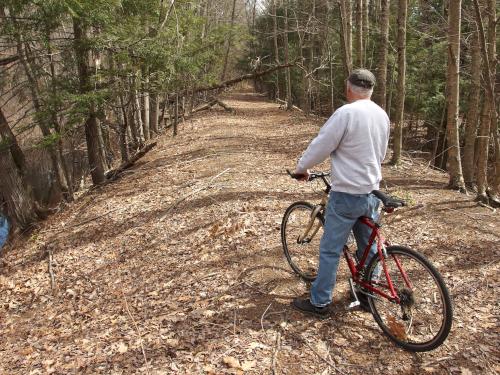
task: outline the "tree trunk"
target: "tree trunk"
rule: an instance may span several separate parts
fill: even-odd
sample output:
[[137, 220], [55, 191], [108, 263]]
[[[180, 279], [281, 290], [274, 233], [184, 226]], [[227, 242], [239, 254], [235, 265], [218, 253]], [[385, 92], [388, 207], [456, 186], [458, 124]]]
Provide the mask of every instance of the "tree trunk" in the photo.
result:
[[149, 76], [148, 78], [149, 73], [148, 69], [145, 69], [144, 79], [144, 83], [141, 85], [143, 93], [143, 104], [142, 113], [143, 129], [145, 140], [147, 141], [151, 138], [150, 121], [150, 108], [149, 83]]
[[[69, 202], [74, 200], [74, 194], [73, 181], [64, 157], [64, 148], [62, 128], [57, 116], [57, 108], [50, 108], [50, 117], [56, 131], [59, 135], [57, 146], [59, 157], [60, 166], [62, 167], [63, 175], [64, 179], [60, 178], [63, 182], [63, 191], [64, 189], [64, 180], [67, 188], [67, 194], [66, 198]], [[46, 34], [47, 44], [47, 52], [49, 56], [50, 66], [51, 90], [51, 95], [57, 98], [58, 90], [56, 77], [56, 73], [52, 50], [50, 38], [50, 31], [47, 30]]]
[[233, 0], [231, 18], [231, 22], [230, 24], [231, 28], [229, 36], [227, 42], [226, 52], [225, 54], [223, 68], [221, 75], [221, 81], [224, 81], [226, 76], [227, 71], [228, 61], [230, 50], [232, 43], [232, 39], [233, 33], [232, 29], [234, 25], [235, 18], [235, 14], [236, 0]]
[[[34, 110], [40, 114], [42, 111], [42, 105], [40, 97], [40, 89], [38, 80], [37, 80], [33, 71], [34, 58], [29, 55], [29, 51], [23, 40], [23, 37], [16, 19], [12, 12], [10, 12], [12, 22], [16, 30], [15, 35], [17, 52], [22, 66], [28, 82], [28, 87], [32, 98]], [[48, 147], [48, 152], [51, 160], [53, 171], [53, 177], [55, 178], [56, 184], [62, 191], [68, 192], [69, 189], [62, 166], [62, 160], [60, 160], [60, 155], [57, 151], [56, 144], [50, 144]], [[52, 132], [46, 118], [39, 118], [36, 122], [41, 131], [43, 136], [47, 139], [52, 138]]]
[[134, 80], [134, 88], [135, 86], [134, 95], [134, 101], [133, 105], [134, 111], [134, 115], [136, 127], [136, 132], [140, 147], [142, 147], [145, 140], [144, 124], [143, 124], [141, 112], [140, 94], [138, 88], [140, 84], [137, 79], [137, 75]]
[[[94, 104], [90, 104], [87, 109], [88, 111], [87, 118], [85, 122], [85, 131], [87, 147], [88, 160], [93, 183], [95, 185], [103, 183], [105, 180], [103, 164], [100, 155], [100, 150], [98, 128], [98, 123]], [[79, 78], [80, 94], [89, 94], [92, 90], [90, 77], [91, 73], [88, 65], [89, 53], [87, 40], [87, 31], [86, 27], [78, 17], [73, 18], [74, 42], [74, 46]]]
[[11, 154], [0, 151], [0, 170], [2, 170], [2, 177], [0, 180], [0, 201], [6, 202], [6, 215], [12, 220], [13, 224], [22, 230], [30, 227], [32, 223], [36, 222], [39, 218], [35, 202], [29, 189], [25, 184], [24, 179], [20, 174], [18, 169], [12, 165]]
[[127, 116], [126, 106], [123, 99], [123, 96], [120, 92], [119, 99], [120, 103], [120, 107], [117, 112], [118, 112], [119, 128], [120, 150], [122, 164], [123, 163], [127, 162], [129, 159], [128, 147], [127, 136], [128, 121]]
[[351, 40], [352, 36], [351, 15], [350, 8], [351, 10], [350, 1], [345, 0], [341, 0], [337, 3], [339, 4], [339, 8], [341, 23], [341, 34], [340, 32], [344, 61], [344, 65], [346, 77], [350, 74], [352, 70], [352, 42]]
[[[274, 60], [276, 64], [276, 65], [280, 65], [279, 55], [278, 42], [277, 16], [276, 15], [276, 1], [278, 0], [273, 0], [272, 4], [273, 28], [273, 36], [274, 56]], [[279, 75], [277, 71], [276, 76], [276, 88], [275, 97], [276, 99], [280, 99]]]
[[362, 8], [363, 16], [363, 23], [362, 27], [363, 41], [363, 54], [362, 58], [363, 66], [366, 66], [367, 62], [368, 40], [369, 42], [369, 0], [363, 0], [363, 10]]
[[477, 31], [472, 33], [471, 44], [471, 54], [472, 58], [470, 71], [471, 77], [471, 83], [469, 92], [468, 109], [468, 113], [466, 117], [464, 140], [463, 171], [464, 181], [466, 188], [473, 188], [474, 184], [475, 164], [474, 165], [475, 155], [475, 149], [479, 115], [481, 91], [481, 58], [479, 40], [479, 35]]
[[376, 85], [374, 88], [374, 96], [373, 100], [384, 109], [386, 109], [386, 95], [387, 73], [388, 53], [389, 31], [390, 7], [390, 0], [381, 0], [381, 12], [378, 35], [377, 36], [377, 51], [375, 75], [376, 77]]
[[400, 162], [402, 147], [402, 131], [404, 119], [405, 84], [406, 76], [406, 31], [407, 9], [407, 0], [399, 0], [398, 15], [398, 35], [397, 40], [398, 62], [397, 97], [395, 113], [395, 123], [393, 141], [393, 153], [391, 163], [396, 165]]
[[478, 194], [477, 198], [482, 201], [488, 203], [489, 201], [487, 194], [488, 185], [487, 176], [487, 166], [489, 146], [490, 127], [493, 123], [495, 130], [497, 126], [497, 118], [494, 83], [494, 78], [496, 55], [495, 45], [496, 41], [495, 19], [496, 15], [495, 8], [495, 0], [487, 0], [488, 21], [488, 41], [486, 38], [482, 17], [479, 6], [478, 0], [474, 0], [474, 4], [476, 19], [476, 23], [478, 27], [480, 41], [480, 45], [483, 57], [483, 76], [486, 82], [486, 89], [485, 100], [481, 117], [481, 125], [479, 129], [477, 148], [478, 161], [477, 170], [477, 184]]
[[356, 0], [356, 18], [355, 16], [356, 24], [356, 33], [355, 37], [356, 37], [355, 41], [356, 47], [357, 67], [359, 68], [363, 67], [364, 46], [363, 45], [363, 4], [365, 0]]
[[174, 110], [173, 129], [173, 136], [176, 136], [177, 134], [178, 123], [179, 113], [179, 98], [178, 94], [176, 94], [175, 99]]
[[24, 153], [20, 147], [15, 136], [9, 126], [6, 118], [1, 108], [0, 109], [0, 135], [4, 144], [0, 146], [5, 146], [9, 148], [12, 158], [18, 170], [23, 178], [27, 175], [27, 169], [25, 157]]
[[2, 177], [0, 180], [0, 196], [7, 204], [7, 211], [9, 216], [14, 220], [15, 224], [24, 229], [40, 218], [37, 211], [37, 205], [34, 199], [31, 186], [27, 182], [27, 168], [24, 154], [17, 142], [17, 140], [9, 126], [1, 108], [0, 109], [0, 138], [2, 145], [11, 152], [5, 152], [1, 146], [0, 151], [0, 169], [2, 172]]
[[459, 84], [460, 68], [459, 70], [460, 54], [461, 8], [461, 0], [450, 1], [448, 20], [448, 57], [447, 80], [447, 126], [448, 160], [449, 187], [453, 189], [465, 190], [461, 164], [458, 127], [459, 105]]
[[158, 127], [159, 121], [160, 103], [160, 99], [158, 94], [154, 94], [152, 98], [152, 107], [151, 105], [152, 110], [151, 112], [150, 119], [151, 129], [152, 133], [157, 134], [159, 133], [159, 125]]
[[[285, 65], [289, 65], [289, 58], [288, 35], [288, 5], [285, 1], [284, 12], [284, 29], [283, 33], [284, 43]], [[287, 67], [285, 72], [286, 80], [286, 103], [287, 101], [286, 109], [291, 110], [293, 105], [292, 101], [291, 80], [290, 69], [291, 68]]]

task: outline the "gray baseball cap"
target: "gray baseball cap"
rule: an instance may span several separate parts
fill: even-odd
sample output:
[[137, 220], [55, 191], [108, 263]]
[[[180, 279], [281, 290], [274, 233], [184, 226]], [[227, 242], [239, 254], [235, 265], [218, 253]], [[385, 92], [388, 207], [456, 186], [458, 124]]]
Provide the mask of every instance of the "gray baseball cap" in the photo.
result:
[[368, 89], [370, 89], [374, 87], [376, 81], [373, 73], [366, 69], [356, 69], [348, 76], [348, 81], [352, 84], [356, 86], [361, 87]]

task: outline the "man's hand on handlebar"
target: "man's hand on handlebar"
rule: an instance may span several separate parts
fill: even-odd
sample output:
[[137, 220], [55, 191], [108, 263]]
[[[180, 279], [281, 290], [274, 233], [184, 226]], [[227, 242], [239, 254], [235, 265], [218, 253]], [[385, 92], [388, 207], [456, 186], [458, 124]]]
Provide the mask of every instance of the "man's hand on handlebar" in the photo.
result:
[[296, 171], [294, 172], [287, 170], [288, 174], [293, 178], [299, 181], [308, 181], [310, 177], [310, 173], [309, 170], [306, 170], [306, 172], [300, 172], [300, 173]]

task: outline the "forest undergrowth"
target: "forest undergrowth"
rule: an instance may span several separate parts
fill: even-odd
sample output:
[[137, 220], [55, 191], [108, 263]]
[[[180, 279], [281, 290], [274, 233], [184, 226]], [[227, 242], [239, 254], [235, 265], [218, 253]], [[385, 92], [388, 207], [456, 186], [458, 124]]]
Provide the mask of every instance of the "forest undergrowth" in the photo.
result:
[[0, 259], [0, 374], [137, 373], [162, 374], [340, 374], [381, 373], [492, 374], [500, 372], [498, 344], [500, 232], [498, 213], [480, 206], [471, 197], [445, 188], [449, 176], [429, 168], [424, 160], [406, 157], [398, 167], [384, 165], [384, 183], [388, 191], [407, 199], [412, 204], [387, 218], [384, 230], [392, 242], [416, 248], [432, 260], [444, 277], [453, 297], [455, 313], [452, 331], [444, 345], [430, 353], [416, 354], [399, 349], [384, 336], [369, 313], [345, 309], [349, 302], [345, 265], [341, 264], [332, 318], [320, 321], [296, 313], [290, 306], [291, 299], [306, 292], [307, 287], [292, 274], [282, 253], [279, 228], [285, 208], [295, 200], [319, 201], [320, 185], [295, 182], [286, 175], [322, 123], [322, 119], [283, 110], [257, 94], [244, 92], [229, 94], [223, 101], [236, 110], [232, 113], [216, 109], [201, 113], [180, 125], [178, 137], [162, 136], [157, 146], [117, 181], [84, 193], [72, 204], [45, 221], [27, 237], [16, 240]]

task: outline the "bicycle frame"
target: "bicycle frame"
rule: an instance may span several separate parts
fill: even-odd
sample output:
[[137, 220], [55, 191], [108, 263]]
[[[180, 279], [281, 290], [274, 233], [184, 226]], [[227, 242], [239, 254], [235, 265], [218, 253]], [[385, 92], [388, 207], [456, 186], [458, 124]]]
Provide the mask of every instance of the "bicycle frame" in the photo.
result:
[[[372, 231], [362, 257], [357, 266], [349, 253], [348, 245], [344, 245], [343, 252], [352, 276], [352, 281], [369, 291], [396, 303], [400, 304], [400, 299], [389, 274], [385, 260], [386, 254], [386, 248], [389, 244], [380, 233], [380, 224], [367, 217], [362, 217], [358, 219], [362, 224], [368, 226]], [[364, 281], [362, 277], [362, 270], [363, 270], [372, 246], [375, 240], [377, 244], [377, 252], [380, 258], [384, 273], [387, 281], [387, 285], [377, 282], [376, 283]], [[316, 177], [321, 177], [326, 186], [321, 202], [312, 210], [310, 219], [303, 233], [298, 238], [298, 242], [309, 242], [317, 233], [322, 225], [320, 220], [313, 229], [315, 220], [318, 215], [323, 215], [329, 198], [331, 187], [324, 175]], [[400, 272], [407, 287], [411, 289], [411, 284], [407, 275], [398, 259], [395, 257], [395, 262]], [[394, 208], [385, 208], [381, 211], [389, 213], [393, 212]], [[388, 293], [381, 289], [376, 287], [376, 285], [388, 289]], [[294, 176], [288, 171], [292, 177]]]
[[[380, 232], [380, 224], [375, 222], [367, 217], [362, 217], [358, 220], [364, 225], [368, 226], [372, 231], [362, 257], [357, 266], [350, 253], [346, 244], [343, 249], [344, 256], [346, 260], [354, 282], [369, 291], [396, 303], [400, 303], [400, 299], [388, 272], [385, 260], [385, 248], [389, 245]], [[389, 293], [384, 292], [382, 289], [378, 288], [371, 283], [367, 282], [362, 279], [362, 270], [364, 269], [371, 247], [376, 239], [377, 245], [377, 252], [380, 257], [384, 273], [387, 281], [387, 285], [380, 283], [376, 283], [385, 289], [388, 289]], [[328, 199], [330, 189], [326, 188], [324, 192], [321, 202], [315, 207], [311, 214], [311, 217], [303, 233], [297, 240], [301, 242], [310, 241], [316, 235], [323, 223], [318, 222], [314, 228], [315, 219], [317, 215], [324, 212]], [[407, 287], [411, 288], [411, 284], [403, 268], [399, 261], [395, 259], [398, 268], [402, 275]], [[392, 211], [386, 210], [390, 213]]]
[[[343, 251], [345, 257], [352, 276], [352, 280], [357, 284], [373, 293], [377, 294], [391, 301], [400, 304], [400, 299], [394, 286], [386, 266], [385, 257], [386, 253], [385, 249], [388, 243], [381, 234], [379, 229], [381, 225], [366, 217], [362, 217], [358, 220], [363, 224], [369, 227], [372, 231], [362, 257], [357, 266], [349, 253], [347, 245], [344, 246]], [[371, 248], [375, 240], [377, 240], [377, 251], [380, 258], [385, 276], [387, 281], [387, 285], [377, 282], [376, 284], [390, 290], [390, 294], [387, 293], [373, 285], [373, 283], [367, 282], [362, 279], [362, 271], [364, 267]], [[399, 261], [395, 259], [398, 268], [402, 275], [406, 285], [411, 289], [411, 284], [406, 273], [403, 269]]]

